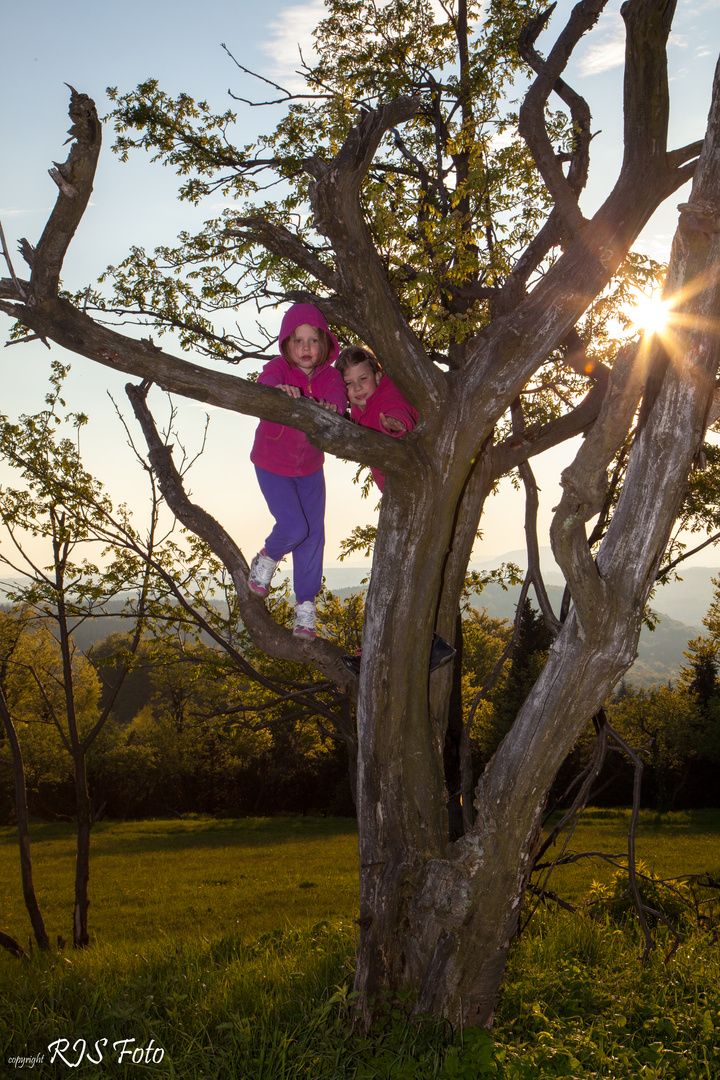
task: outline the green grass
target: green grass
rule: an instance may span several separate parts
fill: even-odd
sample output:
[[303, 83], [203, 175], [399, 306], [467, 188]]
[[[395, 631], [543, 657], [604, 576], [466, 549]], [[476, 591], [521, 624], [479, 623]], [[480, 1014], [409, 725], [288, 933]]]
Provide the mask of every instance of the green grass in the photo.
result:
[[[660, 814], [650, 811], [642, 811], [636, 834], [636, 858], [646, 863], [650, 870], [661, 878], [709, 872], [716, 880], [720, 878], [720, 812], [715, 810], [696, 810]], [[630, 810], [590, 808], [582, 817], [569, 842], [567, 852], [585, 852], [600, 851], [621, 856], [620, 862], [627, 854]], [[568, 866], [558, 866], [553, 871], [549, 887], [571, 902], [576, 902], [587, 893], [591, 880], [607, 881], [617, 869], [596, 856]], [[550, 862], [559, 855], [564, 841], [562, 836], [557, 845], [549, 849], [542, 862]]]
[[[42, 1058], [32, 1075], [46, 1077], [74, 1075], [60, 1059], [51, 1066], [49, 1046], [62, 1037], [68, 1039], [67, 1059], [76, 1062], [83, 1038], [95, 1058], [95, 1042], [105, 1038], [100, 1066], [84, 1060], [77, 1074], [85, 1078], [153, 1076], [201, 1080], [371, 1080], [375, 1078], [541, 1080], [564, 1076], [582, 1080], [715, 1080], [720, 1073], [720, 957], [701, 938], [688, 943], [667, 970], [657, 956], [642, 969], [637, 962], [639, 939], [611, 928], [545, 913], [514, 949], [492, 1037], [482, 1032], [453, 1033], [449, 1025], [411, 1021], [400, 1004], [390, 1005], [369, 1037], [352, 1028], [349, 990], [353, 961], [351, 927], [321, 924], [304, 931], [277, 931], [248, 946], [233, 938], [163, 947], [98, 948], [69, 956], [35, 957], [25, 964], [1, 957], [0, 1063], [19, 1055]], [[122, 1039], [130, 1049], [162, 1047], [164, 1059], [155, 1066], [118, 1062]]]
[[119, 1065], [113, 1043], [134, 1038], [133, 1048], [150, 1046], [151, 1040], [164, 1050], [162, 1068], [149, 1070], [158, 1075], [197, 1078], [235, 1075], [231, 1063], [235, 1057], [262, 1052], [263, 1038], [272, 1041], [314, 1010], [314, 1003], [330, 998], [327, 988], [348, 981], [350, 926], [322, 923], [308, 929], [270, 932], [248, 945], [235, 935], [207, 940], [137, 942], [115, 947], [102, 945], [81, 952], [32, 957], [27, 963], [0, 956], [0, 1070], [11, 1057], [45, 1055], [32, 1075], [64, 1075], [69, 1067], [58, 1060], [51, 1069], [49, 1047], [56, 1039], [67, 1038], [66, 1058], [76, 1061], [84, 1038], [90, 1055], [97, 1057], [95, 1042], [104, 1039], [102, 1068], [94, 1069], [85, 1053], [81, 1076], [138, 1076], [137, 1068], [127, 1059]]
[[[122, 823], [99, 822], [92, 832], [89, 922], [91, 941], [118, 945], [135, 938], [147, 942], [168, 938], [215, 937], [235, 933], [247, 941], [279, 927], [311, 925], [321, 919], [351, 919], [358, 910], [357, 832], [354, 820], [310, 817], [228, 820], [194, 817], [181, 819]], [[35, 824], [32, 828], [33, 871], [36, 890], [49, 935], [71, 939], [74, 880], [74, 829], [70, 824]], [[0, 928], [25, 943], [31, 929], [22, 898], [16, 831], [4, 827], [0, 831]]]
[[[538, 1077], [565, 1076], [611, 1080], [640, 1077], [650, 1080], [715, 1080], [720, 1074], [720, 954], [710, 935], [694, 935], [687, 939], [670, 963], [664, 964], [664, 948], [658, 949], [644, 966], [637, 961], [643, 945], [638, 932], [559, 913], [543, 913], [513, 950], [500, 1005], [496, 1035], [504, 1051], [521, 1062], [531, 1062], [537, 1071], [518, 1072], [518, 1076]], [[669, 945], [668, 935], [661, 944]]]
[[[643, 944], [635, 929], [546, 909], [539, 912], [513, 949], [493, 1032], [453, 1032], [449, 1025], [410, 1020], [402, 1003], [390, 1003], [370, 1037], [353, 1028], [351, 984], [354, 965], [353, 916], [357, 909], [356, 838], [353, 822], [297, 818], [230, 822], [199, 819], [99, 826], [93, 839], [91, 948], [17, 960], [0, 953], [0, 1077], [20, 1075], [10, 1057], [44, 1055], [31, 1071], [35, 1077], [180, 1077], [185, 1080], [373, 1080], [386, 1077], [401, 1080], [543, 1080], [564, 1076], [582, 1080], [715, 1080], [720, 1074], [720, 947], [707, 935], [690, 935], [667, 966], [659, 949], [643, 968], [637, 961]], [[644, 815], [638, 853], [663, 874], [709, 870], [720, 865], [720, 813]], [[66, 826], [34, 826], [35, 863], [50, 928], [67, 926], [72, 895], [72, 837]], [[574, 835], [574, 848], [624, 851], [626, 814], [594, 811]], [[22, 908], [12, 830], [0, 830], [0, 874], [4, 928], [17, 934]], [[49, 1045], [62, 1037], [68, 1039], [67, 1059], [76, 1060], [84, 1038], [93, 1057], [95, 1040], [106, 1039], [98, 1065], [85, 1058], [76, 1070], [58, 1059], [51, 1067]], [[127, 1038], [129, 1049], [162, 1047], [163, 1062], [132, 1064], [129, 1053], [120, 1064], [111, 1044]], [[597, 871], [569, 869], [568, 890], [583, 890]], [[565, 893], [558, 876], [552, 886]]]
[[[98, 823], [92, 833], [89, 925], [92, 941], [118, 945], [140, 934], [143, 941], [238, 933], [245, 941], [280, 927], [309, 925], [320, 920], [353, 919], [358, 907], [357, 833], [355, 822], [347, 819], [299, 817], [228, 820], [192, 817], [182, 819]], [[637, 855], [661, 876], [706, 872], [720, 878], [720, 812], [711, 810], [662, 814], [643, 812], [637, 834]], [[71, 939], [74, 862], [74, 827], [70, 824], [34, 824], [32, 828], [33, 869], [37, 894], [52, 941], [58, 934]], [[22, 898], [16, 830], [0, 827], [0, 929], [25, 942], [31, 930]], [[569, 850], [626, 853], [629, 810], [590, 810], [584, 815], [571, 840]], [[607, 880], [615, 870], [597, 858], [554, 870], [549, 887], [574, 902], [587, 893], [591, 880]], [[545, 855], [548, 862], [560, 851], [559, 845]]]

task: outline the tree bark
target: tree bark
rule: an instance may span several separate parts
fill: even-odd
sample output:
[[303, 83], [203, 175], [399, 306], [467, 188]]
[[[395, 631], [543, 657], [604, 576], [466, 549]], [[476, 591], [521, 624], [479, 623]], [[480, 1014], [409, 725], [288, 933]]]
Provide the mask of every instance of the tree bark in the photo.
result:
[[[561, 764], [587, 722], [634, 659], [644, 610], [704, 429], [720, 358], [718, 338], [709, 329], [720, 304], [720, 79], [716, 76], [708, 133], [689, 203], [682, 205], [665, 294], [680, 297], [672, 358], [657, 340], [647, 359], [652, 372], [622, 494], [595, 565], [590, 562], [583, 522], [592, 516], [601, 470], [610, 459], [621, 427], [622, 411], [632, 414], [639, 389], [638, 363], [630, 359], [627, 376], [609, 387], [604, 413], [579, 452], [579, 462], [564, 474], [565, 492], [554, 526], [554, 551], [568, 579], [575, 602], [535, 686], [476, 788], [477, 823], [460, 841], [444, 846], [441, 831], [433, 827], [439, 798], [417, 757], [426, 717], [415, 702], [402, 730], [404, 710], [385, 705], [393, 699], [392, 670], [375, 670], [361, 688], [361, 767], [360, 812], [362, 891], [360, 959], [356, 984], [368, 1003], [384, 986], [419, 989], [416, 1008], [464, 1024], [489, 1024], [511, 941], [516, 931], [546, 795]], [[410, 598], [401, 584], [393, 596], [382, 562], [373, 573], [365, 632], [380, 656], [398, 630], [393, 601], [402, 603], [402, 618], [411, 626], [423, 626], [422, 589]], [[401, 564], [409, 581], [419, 581], [435, 571], [432, 546], [407, 538], [410, 530], [438, 532], [430, 499], [422, 508], [427, 516], [403, 517], [388, 503], [382, 513], [399, 518], [390, 543], [400, 540], [401, 522], [406, 528]], [[418, 637], [418, 654], [424, 657], [426, 639]], [[436, 748], [425, 750], [428, 762]]]
[[74, 892], [73, 925], [73, 944], [75, 948], [85, 948], [89, 943], [88, 916], [89, 903], [90, 845], [92, 822], [91, 804], [88, 789], [85, 754], [84, 750], [73, 756], [76, 803], [77, 836], [76, 841], [76, 866]]

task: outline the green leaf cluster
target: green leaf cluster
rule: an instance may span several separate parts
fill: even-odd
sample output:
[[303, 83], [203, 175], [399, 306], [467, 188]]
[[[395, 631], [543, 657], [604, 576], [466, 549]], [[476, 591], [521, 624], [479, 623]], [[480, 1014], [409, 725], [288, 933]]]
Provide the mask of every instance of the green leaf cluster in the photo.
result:
[[[114, 284], [113, 305], [132, 309], [180, 332], [183, 343], [227, 358], [249, 345], [240, 335], [209, 330], [214, 317], [247, 301], [275, 304], [293, 292], [326, 293], [316, 276], [273, 245], [260, 245], [253, 229], [230, 239], [227, 228], [260, 217], [303, 243], [319, 264], [332, 271], [331, 251], [309, 217], [306, 159], [315, 155], [330, 162], [366, 109], [402, 95], [419, 99], [416, 118], [387, 134], [363, 182], [361, 198], [367, 224], [391, 285], [429, 353], [441, 353], [479, 331], [491, 316], [487, 301], [466, 296], [463, 289], [492, 289], [502, 282], [550, 209], [550, 201], [523, 141], [518, 138], [513, 94], [526, 83], [527, 72], [514, 46], [521, 27], [539, 8], [523, 0], [512, 5], [449, 2], [440, 8], [426, 0], [394, 0], [379, 6], [371, 0], [330, 0], [315, 33], [316, 63], [302, 66], [305, 92], [285, 94], [286, 112], [273, 131], [240, 148], [231, 143], [235, 112], [219, 112], [183, 93], [173, 99], [151, 78], [130, 92], [108, 91], [115, 106], [109, 116], [116, 130], [115, 150], [124, 160], [132, 150], [142, 150], [181, 176], [180, 197], [195, 202], [218, 192], [235, 204], [195, 235], [183, 234], [177, 247], [160, 247], [151, 256], [138, 247], [106, 275]], [[562, 112], [547, 115], [551, 136], [560, 151], [573, 140], [570, 119]], [[272, 186], [278, 195], [262, 202], [262, 192]]]

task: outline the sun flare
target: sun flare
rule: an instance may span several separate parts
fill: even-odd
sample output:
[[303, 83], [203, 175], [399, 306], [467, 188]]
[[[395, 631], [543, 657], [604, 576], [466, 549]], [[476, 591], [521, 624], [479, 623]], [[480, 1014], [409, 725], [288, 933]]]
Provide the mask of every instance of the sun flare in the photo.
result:
[[663, 334], [667, 330], [670, 314], [670, 303], [662, 300], [659, 293], [648, 296], [641, 293], [637, 293], [629, 314], [635, 328], [647, 336]]

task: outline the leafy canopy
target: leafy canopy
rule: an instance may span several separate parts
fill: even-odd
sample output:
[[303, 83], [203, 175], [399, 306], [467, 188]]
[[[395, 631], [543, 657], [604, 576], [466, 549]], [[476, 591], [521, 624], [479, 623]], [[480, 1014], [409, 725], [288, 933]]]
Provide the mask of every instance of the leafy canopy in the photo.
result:
[[[299, 292], [331, 296], [334, 267], [329, 247], [308, 214], [308, 157], [333, 157], [366, 108], [402, 95], [418, 99], [418, 112], [408, 123], [387, 133], [362, 184], [362, 204], [373, 241], [404, 311], [430, 354], [440, 358], [489, 322], [494, 294], [549, 212], [550, 200], [518, 131], [513, 96], [528, 72], [515, 47], [522, 26], [539, 11], [536, 3], [482, 5], [452, 0], [439, 8], [426, 0], [396, 0], [381, 6], [369, 0], [329, 0], [327, 14], [314, 33], [317, 62], [302, 65], [305, 92], [279, 91], [288, 108], [275, 128], [249, 145], [237, 147], [231, 143], [236, 113], [218, 112], [184, 94], [170, 98], [152, 78], [125, 95], [111, 88], [117, 152], [125, 159], [132, 149], [144, 149], [181, 176], [180, 198], [196, 203], [218, 191], [233, 203], [196, 235], [182, 234], [177, 245], [160, 247], [151, 255], [136, 247], [122, 264], [107, 271], [114, 286], [113, 304], [156, 319], [158, 327], [175, 326], [184, 345], [227, 358], [260, 354], [222, 315], [244, 303], [276, 304]], [[574, 138], [571, 119], [562, 110], [549, 117], [551, 136], [562, 154]], [[261, 218], [276, 230], [276, 243], [260, 244], [251, 223]]]

